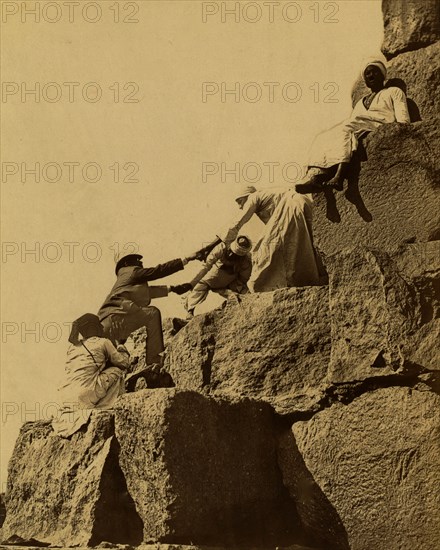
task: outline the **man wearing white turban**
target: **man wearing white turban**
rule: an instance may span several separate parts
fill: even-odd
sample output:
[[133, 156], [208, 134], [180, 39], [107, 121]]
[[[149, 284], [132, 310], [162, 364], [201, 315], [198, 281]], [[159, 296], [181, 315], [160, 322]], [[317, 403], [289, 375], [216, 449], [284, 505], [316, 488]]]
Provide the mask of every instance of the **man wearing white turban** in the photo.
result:
[[[392, 122], [409, 123], [410, 121], [405, 94], [399, 87], [384, 87], [387, 71], [384, 63], [380, 60], [374, 59], [365, 63], [360, 73], [366, 85], [372, 91], [357, 102], [349, 119], [319, 134], [315, 139], [310, 150], [307, 173], [304, 179], [296, 185], [296, 190], [301, 193], [319, 192], [329, 188], [342, 189], [345, 169], [358, 145], [359, 138], [367, 132], [374, 131], [383, 124]], [[333, 172], [336, 165], [337, 167], [336, 174], [332, 177]]]
[[222, 242], [216, 246], [208, 256], [203, 267], [190, 283], [193, 290], [188, 296], [185, 301], [185, 308], [188, 313], [187, 320], [193, 317], [195, 307], [206, 299], [210, 291], [215, 292], [226, 298], [237, 296], [248, 292], [247, 283], [250, 277], [252, 269], [252, 263], [250, 253], [252, 248], [252, 244], [249, 238], [244, 235], [239, 235], [229, 246]]

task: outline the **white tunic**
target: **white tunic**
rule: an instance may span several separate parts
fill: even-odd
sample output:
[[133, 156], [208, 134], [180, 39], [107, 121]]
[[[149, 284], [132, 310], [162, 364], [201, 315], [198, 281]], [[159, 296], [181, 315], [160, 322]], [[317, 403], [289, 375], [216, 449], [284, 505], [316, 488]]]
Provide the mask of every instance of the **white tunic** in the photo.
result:
[[248, 285], [250, 290], [254, 292], [264, 292], [286, 287], [315, 285], [319, 283], [319, 266], [313, 243], [312, 222], [313, 201], [310, 195], [303, 195], [285, 188], [271, 188], [259, 190], [250, 194], [241, 212], [227, 228], [218, 235], [224, 242], [229, 243], [235, 239], [241, 227], [251, 219], [254, 214], [258, 216], [265, 225], [264, 231], [252, 252], [252, 274]]
[[[68, 437], [74, 433], [87, 422], [93, 409], [107, 409], [113, 406], [118, 396], [124, 393], [123, 371], [119, 369], [127, 369], [129, 364], [128, 356], [118, 352], [108, 338], [92, 337], [77, 345], [69, 344], [65, 369], [66, 380], [63, 386], [59, 388], [61, 401], [63, 405], [60, 416], [51, 423], [55, 433], [64, 437]], [[107, 361], [113, 366], [107, 366]]]
[[308, 165], [323, 168], [327, 168], [344, 162], [348, 162], [358, 145], [358, 139], [363, 133], [375, 130], [383, 124], [395, 122], [408, 123], [410, 122], [405, 93], [398, 87], [389, 87], [381, 90], [375, 95], [368, 109], [364, 105], [364, 98], [360, 99], [356, 104], [349, 119], [321, 133], [315, 138], [310, 151]]

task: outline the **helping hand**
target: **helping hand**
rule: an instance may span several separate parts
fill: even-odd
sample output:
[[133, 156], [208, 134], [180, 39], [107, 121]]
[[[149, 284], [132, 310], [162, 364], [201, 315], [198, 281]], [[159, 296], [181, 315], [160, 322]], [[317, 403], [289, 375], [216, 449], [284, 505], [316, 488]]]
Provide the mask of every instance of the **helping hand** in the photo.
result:
[[205, 261], [209, 253], [209, 251], [205, 249], [201, 249], [187, 256], [186, 259], [189, 263], [189, 261], [197, 260], [203, 262]]
[[185, 293], [189, 291], [193, 288], [191, 284], [189, 283], [185, 283], [183, 284], [172, 286], [170, 286], [170, 292], [173, 292], [179, 295], [185, 294]]

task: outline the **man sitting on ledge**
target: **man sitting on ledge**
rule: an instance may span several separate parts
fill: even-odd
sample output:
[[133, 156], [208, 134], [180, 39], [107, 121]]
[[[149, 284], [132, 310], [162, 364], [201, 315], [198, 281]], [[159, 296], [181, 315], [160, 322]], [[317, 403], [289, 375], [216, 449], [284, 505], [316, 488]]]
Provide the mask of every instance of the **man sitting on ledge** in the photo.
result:
[[362, 77], [371, 92], [359, 100], [356, 104], [349, 119], [319, 134], [313, 142], [309, 156], [308, 170], [304, 180], [296, 185], [296, 191], [300, 193], [322, 192], [326, 189], [343, 190], [343, 182], [347, 166], [354, 152], [357, 148], [359, 138], [365, 134], [378, 128], [383, 124], [392, 122], [409, 123], [410, 119], [405, 94], [400, 88], [392, 86], [385, 88], [386, 70], [384, 62], [377, 60], [373, 60], [366, 63], [362, 71]]

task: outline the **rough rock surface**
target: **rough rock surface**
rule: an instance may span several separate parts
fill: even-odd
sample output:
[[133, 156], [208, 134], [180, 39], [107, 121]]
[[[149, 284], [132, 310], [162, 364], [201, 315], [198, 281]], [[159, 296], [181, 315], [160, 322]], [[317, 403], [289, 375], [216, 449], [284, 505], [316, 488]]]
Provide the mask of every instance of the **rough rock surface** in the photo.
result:
[[420, 113], [420, 118], [427, 121], [433, 119], [438, 118], [440, 113], [440, 41], [426, 48], [412, 52], [402, 54], [391, 60], [388, 71], [388, 79], [401, 79], [392, 81], [393, 84], [401, 86], [409, 99], [409, 110], [416, 115], [418, 110]]
[[[361, 380], [372, 377], [393, 375], [409, 366], [407, 357], [402, 348], [410, 336], [416, 335], [423, 322], [423, 300], [414, 285], [404, 279], [398, 269], [397, 263], [386, 254], [358, 248], [350, 252], [337, 254], [329, 258], [330, 290], [330, 314], [332, 330], [332, 347], [328, 378], [333, 383]], [[429, 243], [440, 254], [440, 242]], [[418, 351], [407, 344], [407, 354]], [[419, 368], [424, 368], [424, 358], [421, 356]], [[428, 339], [433, 337], [433, 330], [427, 330]], [[433, 357], [427, 358], [430, 366]]]
[[344, 192], [328, 192], [315, 195], [314, 233], [317, 245], [327, 255], [361, 244], [387, 251], [394, 251], [403, 241], [415, 240], [423, 242], [440, 238], [440, 196], [439, 187], [440, 157], [436, 152], [440, 147], [440, 135], [438, 131], [437, 121], [415, 123], [411, 125], [387, 124], [367, 136], [364, 140], [367, 162], [354, 161]]
[[68, 439], [53, 436], [50, 422], [28, 422], [22, 427], [9, 466], [6, 499], [7, 516], [2, 529], [3, 540], [14, 534], [28, 539], [32, 538], [60, 545], [92, 545], [104, 540], [139, 544], [142, 539], [142, 525], [133, 506], [133, 502], [126, 492], [126, 486], [117, 461], [117, 446], [114, 440], [113, 416], [108, 412], [95, 412], [86, 430], [81, 430]]
[[[141, 541], [229, 548], [236, 545], [270, 548], [301, 544], [328, 549], [368, 549], [377, 547], [379, 524], [389, 549], [411, 550], [420, 534], [419, 525], [428, 525], [420, 548], [435, 548], [435, 480], [440, 454], [435, 444], [440, 427], [438, 407], [440, 389], [438, 339], [440, 320], [440, 241], [406, 244], [391, 254], [359, 247], [327, 257], [329, 285], [244, 296], [243, 302], [195, 318], [170, 339], [168, 360], [177, 388], [145, 390], [121, 397], [113, 420], [112, 412], [94, 412], [90, 425], [67, 440], [51, 436], [48, 423], [28, 423], [23, 427], [10, 465], [3, 539], [13, 534], [59, 544], [93, 544], [102, 540], [135, 544]], [[136, 336], [131, 345], [142, 363], [146, 342]], [[389, 499], [392, 513], [384, 513]], [[413, 524], [418, 525], [403, 543]]]
[[6, 515], [5, 496], [5, 494], [4, 493], [0, 493], [0, 528], [1, 528], [4, 522]]
[[395, 56], [400, 53], [421, 48], [431, 44], [440, 39], [440, 5], [438, 0], [382, 0], [382, 8], [384, 23], [384, 40], [382, 46], [382, 50], [387, 59]]
[[439, 369], [437, 341], [440, 307], [440, 241], [404, 245], [392, 255], [360, 247], [326, 257], [330, 286], [283, 290], [256, 295], [246, 295], [240, 306], [231, 306], [197, 317], [177, 334], [168, 349], [168, 366], [177, 387], [228, 397], [243, 395], [267, 401], [283, 414], [318, 410], [335, 385], [356, 383], [371, 379], [392, 377], [413, 378]]
[[216, 544], [228, 547], [239, 545], [250, 546], [270, 546], [297, 542], [301, 531], [294, 504], [290, 501], [282, 484], [276, 457], [276, 441], [274, 435], [274, 415], [271, 406], [245, 399], [236, 402], [215, 400], [194, 392], [161, 389], [152, 391], [144, 390], [135, 394], [127, 394], [120, 400], [116, 414], [116, 434], [121, 446], [120, 463], [126, 477], [128, 489], [144, 524], [144, 540], [188, 544], [192, 541], [202, 544]]
[[[430, 550], [440, 547], [440, 493], [438, 489], [438, 473], [440, 469], [440, 397], [432, 393], [391, 387], [362, 395], [348, 405], [337, 404], [315, 415], [311, 420], [298, 422], [281, 437], [280, 460], [285, 482], [296, 501], [299, 513], [305, 525], [312, 529], [325, 548], [369, 550], [378, 548]], [[299, 471], [305, 471], [304, 477], [297, 476]]]
[[285, 289], [269, 293], [243, 296], [240, 306], [231, 306], [197, 317], [177, 334], [168, 349], [167, 366], [177, 387], [232, 397], [243, 395], [263, 399], [271, 403], [279, 410], [289, 409], [306, 410], [321, 397], [321, 385], [326, 374], [330, 357], [330, 322], [328, 314], [328, 287], [323, 287]]

